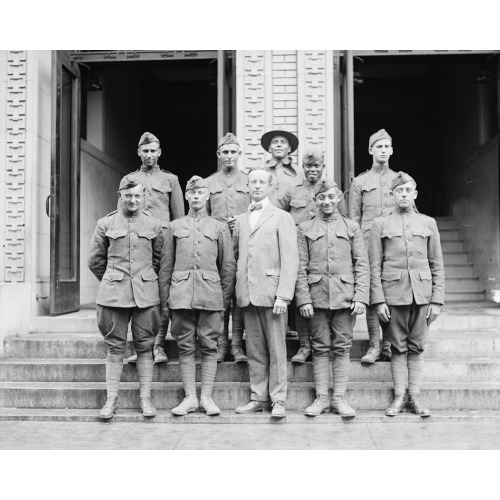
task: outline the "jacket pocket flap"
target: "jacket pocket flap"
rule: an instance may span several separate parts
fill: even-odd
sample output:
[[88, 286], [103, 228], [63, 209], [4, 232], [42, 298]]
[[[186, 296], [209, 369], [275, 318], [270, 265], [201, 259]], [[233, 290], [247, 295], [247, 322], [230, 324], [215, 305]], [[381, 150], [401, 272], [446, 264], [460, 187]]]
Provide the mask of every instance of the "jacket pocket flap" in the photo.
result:
[[209, 189], [210, 194], [212, 194], [219, 193], [223, 191], [223, 189], [222, 185], [214, 185], [216, 186], [211, 186]]
[[185, 228], [179, 228], [174, 231], [174, 237], [180, 238], [184, 238], [189, 236], [190, 234], [190, 230]]
[[213, 240], [217, 240], [218, 236], [218, 232], [212, 228], [206, 227], [204, 230], [204, 235], [210, 239]]
[[425, 237], [423, 238], [431, 236], [431, 232], [428, 230], [424, 228], [416, 228], [412, 230], [413, 235], [418, 236]]
[[211, 281], [213, 283], [219, 282], [220, 281], [220, 277], [218, 273], [213, 271], [203, 271], [202, 274], [203, 275], [203, 279]]
[[177, 282], [179, 282], [187, 279], [190, 277], [191, 271], [189, 270], [185, 271], [177, 271], [173, 272], [172, 279], [172, 281]]
[[248, 186], [244, 185], [242, 186], [236, 186], [235, 189], [236, 191], [244, 193], [249, 193], [249, 189]]
[[108, 230], [105, 234], [106, 236], [110, 238], [115, 239], [126, 236], [127, 232], [126, 230]]
[[280, 275], [280, 270], [278, 269], [266, 269], [265, 271], [267, 276], [274, 276], [279, 277]]
[[138, 231], [138, 233], [137, 233], [139, 237], [146, 238], [150, 240], [156, 237], [156, 233], [153, 231]]
[[160, 192], [164, 194], [172, 191], [172, 189], [169, 183], [161, 183], [163, 184], [158, 184], [154, 185], [154, 184], [151, 186], [153, 190]]
[[377, 184], [373, 184], [371, 185], [363, 186], [362, 191], [366, 192], [367, 191], [371, 191], [377, 188], [378, 186]]
[[420, 276], [420, 279], [423, 280], [432, 280], [432, 275], [430, 271], [421, 271], [419, 272]]
[[290, 205], [295, 208], [303, 208], [307, 206], [307, 204], [306, 200], [300, 199], [293, 199], [290, 201]]
[[142, 277], [143, 281], [153, 281], [158, 280], [158, 276], [156, 274], [153, 270], [151, 270], [147, 272], [143, 274], [142, 273]]
[[354, 284], [354, 275], [350, 274], [342, 274], [340, 277], [343, 282], [350, 284]]
[[325, 231], [318, 231], [310, 230], [305, 233], [306, 237], [311, 240], [314, 241], [325, 235]]
[[312, 284], [317, 283], [321, 280], [322, 276], [321, 274], [310, 274], [307, 276], [308, 284]]
[[103, 279], [110, 281], [122, 281], [124, 276], [124, 272], [116, 271], [117, 270], [113, 271], [106, 271], [103, 277]]
[[384, 281], [390, 282], [393, 281], [400, 280], [401, 278], [401, 273], [400, 271], [398, 272], [388, 272], [383, 274], [381, 278], [383, 282]]
[[386, 229], [381, 232], [381, 237], [383, 238], [387, 238], [391, 239], [394, 237], [398, 237], [402, 236], [402, 229]]
[[344, 226], [339, 225], [336, 230], [335, 232], [336, 236], [347, 240], [350, 240], [350, 236], [349, 236], [347, 228]]

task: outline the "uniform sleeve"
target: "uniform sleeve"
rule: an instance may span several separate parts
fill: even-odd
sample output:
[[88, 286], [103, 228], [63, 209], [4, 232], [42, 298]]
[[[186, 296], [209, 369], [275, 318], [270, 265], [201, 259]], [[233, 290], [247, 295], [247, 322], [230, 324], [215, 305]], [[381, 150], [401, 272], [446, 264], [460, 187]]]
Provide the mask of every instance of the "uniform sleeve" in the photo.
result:
[[309, 251], [307, 239], [305, 233], [306, 229], [299, 224], [297, 232], [297, 237], [299, 257], [299, 262], [298, 275], [295, 287], [295, 299], [297, 307], [308, 304], [312, 304], [312, 300], [309, 289], [307, 274], [307, 270], [309, 266]]
[[359, 225], [356, 225], [351, 241], [351, 252], [354, 269], [355, 279], [355, 291], [353, 301], [361, 302], [369, 306], [370, 288], [370, 269], [368, 260], [368, 256], [364, 241]]
[[354, 180], [351, 185], [349, 193], [349, 218], [360, 224], [362, 212], [362, 192], [360, 184], [355, 180]]
[[88, 263], [89, 268], [99, 281], [101, 281], [107, 266], [107, 252], [109, 245], [109, 241], [105, 234], [106, 228], [104, 224], [99, 220], [91, 241]]
[[430, 229], [431, 231], [431, 235], [428, 240], [428, 256], [429, 264], [432, 276], [432, 291], [431, 302], [440, 305], [444, 304], [445, 285], [444, 266], [439, 232], [435, 220], [431, 219]]
[[185, 214], [183, 193], [178, 180], [178, 177], [174, 175], [171, 179], [171, 183], [172, 189], [170, 196], [170, 208], [171, 220], [174, 220], [183, 217]]
[[159, 275], [160, 297], [162, 308], [168, 306], [168, 302], [175, 257], [175, 240], [171, 226], [169, 225], [165, 232], [161, 251], [161, 255]]
[[166, 227], [164, 227], [160, 223], [156, 231], [157, 235], [155, 238], [153, 245], [153, 260], [152, 264], [156, 274], [159, 274], [160, 267], [161, 261], [161, 253], [164, 241], [164, 236], [166, 231]]
[[238, 218], [237, 218], [234, 225], [233, 230], [232, 238], [233, 250], [234, 257], [236, 264], [236, 270], [239, 257], [239, 226], [240, 222]]
[[381, 277], [383, 254], [383, 248], [381, 236], [381, 226], [377, 219], [375, 219], [370, 231], [369, 250], [368, 250], [370, 266], [370, 305], [380, 304], [386, 301], [382, 286]]
[[293, 299], [297, 277], [299, 262], [297, 239], [297, 230], [293, 219], [291, 215], [285, 212], [281, 212], [282, 216], [278, 228], [278, 240], [280, 256], [280, 274], [276, 296], [282, 298], [289, 300]]
[[344, 194], [342, 194], [341, 197], [340, 201], [338, 205], [338, 209], [340, 213], [341, 214], [347, 217], [348, 217], [346, 204]]
[[229, 308], [232, 297], [234, 293], [235, 283], [235, 267], [236, 269], [231, 237], [228, 227], [224, 224], [219, 232], [218, 245], [218, 266], [223, 296], [224, 309]]
[[285, 190], [285, 191], [283, 195], [277, 200], [277, 207], [287, 212], [290, 212], [291, 189], [290, 187]]

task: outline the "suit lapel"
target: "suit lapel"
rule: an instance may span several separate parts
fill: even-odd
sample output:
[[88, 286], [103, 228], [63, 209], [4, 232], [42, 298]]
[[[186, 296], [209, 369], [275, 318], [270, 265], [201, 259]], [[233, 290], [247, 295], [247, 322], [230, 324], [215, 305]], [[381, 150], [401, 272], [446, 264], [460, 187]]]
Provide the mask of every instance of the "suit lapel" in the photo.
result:
[[256, 222], [255, 226], [251, 232], [255, 232], [268, 218], [272, 216], [275, 208], [273, 204], [270, 201], [269, 203], [260, 216]]

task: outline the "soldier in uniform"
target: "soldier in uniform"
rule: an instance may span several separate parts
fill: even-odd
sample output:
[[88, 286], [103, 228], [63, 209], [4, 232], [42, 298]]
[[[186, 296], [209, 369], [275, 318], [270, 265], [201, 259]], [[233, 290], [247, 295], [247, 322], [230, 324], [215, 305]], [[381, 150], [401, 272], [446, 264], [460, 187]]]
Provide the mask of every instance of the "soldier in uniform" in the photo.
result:
[[[393, 153], [392, 140], [390, 136], [385, 130], [381, 129], [369, 137], [369, 153], [373, 158], [372, 168], [361, 174], [354, 179], [351, 185], [349, 197], [349, 217], [360, 225], [367, 250], [368, 248], [371, 225], [375, 218], [392, 212], [395, 203], [390, 193], [391, 182], [398, 175], [389, 168], [389, 159]], [[381, 356], [380, 333], [380, 324], [375, 309], [371, 306], [366, 309], [366, 319], [370, 345], [368, 350], [361, 360], [362, 364], [372, 364]], [[391, 351], [389, 342], [384, 341], [382, 355], [384, 359], [390, 360]]]
[[[207, 207], [208, 214], [228, 223], [231, 233], [237, 216], [247, 211], [250, 199], [247, 177], [238, 167], [238, 160], [242, 153], [236, 135], [228, 133], [220, 140], [217, 155], [221, 163], [221, 169], [206, 179], [210, 194]], [[243, 335], [244, 327], [242, 310], [236, 305], [236, 300], [233, 296], [232, 305], [232, 330], [231, 353], [236, 363], [247, 363], [247, 358], [243, 350]], [[228, 335], [230, 314], [231, 311], [229, 307], [225, 312], [224, 319], [224, 327], [218, 341], [218, 351], [217, 358], [218, 362], [223, 362], [227, 354], [229, 343]]]
[[140, 405], [144, 416], [152, 417], [156, 415], [156, 410], [151, 401], [151, 388], [153, 372], [153, 349], [154, 339], [160, 324], [160, 302], [158, 280], [163, 235], [160, 221], [141, 209], [145, 192], [143, 184], [136, 180], [125, 177], [120, 184], [118, 194], [120, 199], [119, 210], [111, 213], [99, 220], [92, 239], [89, 258], [89, 267], [100, 282], [97, 298], [97, 315], [98, 325], [108, 349], [106, 369], [107, 402], [98, 415], [104, 419], [110, 419], [118, 408], [118, 394], [127, 339], [128, 323], [132, 321], [131, 327], [134, 344], [137, 354], [137, 369], [140, 387]]
[[246, 343], [250, 378], [251, 400], [246, 404], [235, 409], [237, 413], [249, 413], [259, 411], [269, 407], [269, 398], [273, 404], [272, 417], [281, 418], [286, 416], [285, 404], [287, 387], [286, 341], [287, 307], [293, 297], [298, 267], [298, 254], [295, 225], [291, 216], [287, 213], [271, 204], [268, 197], [271, 186], [271, 175], [263, 168], [256, 168], [248, 173], [248, 184], [252, 200], [248, 212], [238, 217], [233, 231], [233, 245], [237, 262], [236, 293], [237, 305], [243, 309], [246, 334]]
[[[318, 208], [315, 199], [314, 191], [315, 187], [322, 177], [325, 169], [324, 154], [318, 147], [312, 147], [307, 150], [303, 156], [302, 165], [305, 176], [303, 183], [297, 186], [287, 188], [283, 197], [278, 200], [278, 207], [290, 213], [292, 216], [297, 227], [302, 222], [312, 219], [317, 213]], [[301, 364], [305, 363], [311, 354], [310, 333], [308, 329], [308, 321], [301, 316], [294, 302], [290, 306], [295, 316], [295, 324], [300, 345], [298, 352], [292, 358], [292, 363], [297, 364]], [[344, 215], [346, 214], [346, 209], [344, 197], [342, 196], [338, 208], [339, 212]], [[336, 188], [337, 184], [333, 181], [331, 181]]]
[[406, 379], [408, 376], [409, 394], [409, 410], [424, 418], [430, 415], [430, 411], [421, 404], [419, 395], [423, 377], [424, 363], [423, 352], [429, 337], [428, 326], [437, 318], [444, 300], [444, 268], [439, 234], [435, 220], [416, 211], [414, 205], [417, 194], [415, 180], [404, 172], [399, 172], [392, 182], [391, 186], [395, 207], [393, 213], [374, 219], [371, 231], [369, 253], [371, 272], [371, 304], [375, 306], [383, 328], [385, 337], [391, 344], [392, 353], [391, 368], [395, 393], [395, 397], [385, 414], [391, 417], [401, 412], [405, 403]]
[[270, 153], [271, 157], [266, 163], [265, 168], [272, 176], [272, 185], [269, 194], [269, 199], [274, 205], [278, 206], [278, 202], [284, 195], [287, 188], [302, 184], [304, 180], [304, 173], [301, 166], [293, 166], [291, 154], [297, 149], [299, 142], [297, 137], [293, 134], [287, 131], [281, 130], [274, 130], [266, 133], [261, 137], [261, 144], [265, 151]]
[[[315, 184], [316, 202], [319, 210], [317, 215], [310, 220], [301, 223], [298, 228], [299, 268], [295, 294], [295, 299], [301, 315], [311, 321], [311, 341], [313, 349], [313, 368], [316, 396], [315, 402], [305, 410], [305, 415], [314, 416], [330, 411], [330, 407], [343, 417], [353, 417], [357, 414], [344, 398], [350, 371], [350, 352], [356, 315], [363, 314], [369, 301], [370, 274], [367, 254], [359, 225], [353, 221], [340, 214], [337, 208], [343, 198], [342, 193], [332, 180], [326, 179]], [[330, 368], [329, 357], [331, 349], [333, 353], [333, 396], [330, 403], [328, 388]]]
[[[220, 410], [211, 398], [217, 366], [217, 339], [222, 329], [223, 311], [229, 308], [234, 291], [235, 263], [230, 234], [227, 224], [207, 215], [206, 204], [209, 196], [208, 183], [199, 176], [194, 176], [188, 181], [185, 195], [190, 207], [188, 215], [171, 222], [165, 234], [165, 241], [162, 251], [160, 275], [160, 290], [162, 309], [165, 316], [172, 312], [172, 334], [176, 340], [179, 351], [179, 361], [185, 394], [184, 400], [176, 407], [171, 410], [174, 415], [181, 416], [193, 411], [198, 411], [199, 407], [209, 415], [219, 415]], [[201, 396], [199, 405], [196, 392], [195, 379], [195, 360], [196, 338], [197, 336], [202, 355], [201, 368]]]
[[[142, 163], [140, 169], [127, 175], [128, 178], [141, 182], [145, 187], [145, 197], [144, 208], [154, 217], [160, 220], [165, 228], [169, 221], [185, 216], [183, 196], [177, 176], [168, 171], [160, 169], [158, 165], [158, 160], [161, 155], [160, 142], [156, 136], [146, 131], [141, 137], [139, 141], [137, 153]], [[161, 319], [160, 328], [156, 337], [153, 352], [155, 364], [166, 363], [168, 358], [165, 352], [165, 343], [169, 322], [169, 318], [162, 315]], [[137, 358], [135, 354], [128, 359], [129, 363], [135, 363]]]

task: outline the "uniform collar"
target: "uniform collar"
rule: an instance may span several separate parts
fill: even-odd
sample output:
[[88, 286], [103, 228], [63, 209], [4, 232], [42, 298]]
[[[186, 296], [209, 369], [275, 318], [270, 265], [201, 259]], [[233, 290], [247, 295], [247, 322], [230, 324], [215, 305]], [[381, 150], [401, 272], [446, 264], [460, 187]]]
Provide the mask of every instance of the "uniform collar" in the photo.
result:
[[154, 167], [149, 168], [143, 165], [141, 165], [140, 170], [142, 172], [148, 173], [151, 172], [157, 172], [161, 169], [160, 168], [158, 165], [152, 166]]
[[131, 214], [127, 212], [125, 213], [123, 209], [120, 209], [119, 212], [123, 217], [127, 219], [131, 219], [138, 218], [140, 215], [142, 211], [143, 210], [138, 210], [135, 214]]
[[188, 215], [193, 218], [200, 218], [207, 217], [208, 215], [205, 209], [197, 212], [193, 210], [189, 209]]
[[383, 174], [390, 170], [388, 163], [387, 165], [383, 166], [372, 165], [372, 166], [371, 170], [376, 173], [380, 173]]
[[285, 167], [288, 167], [293, 169], [292, 162], [292, 158], [291, 156], [287, 156], [280, 162], [279, 162], [275, 159], [272, 157], [269, 159], [266, 166], [269, 168], [274, 168], [279, 164], [280, 164]]
[[326, 215], [324, 214], [319, 210], [320, 215], [322, 220], [326, 221], [330, 221], [338, 219], [339, 215], [340, 215], [338, 209], [335, 209], [333, 213], [331, 214]]
[[400, 215], [406, 214], [410, 214], [414, 213], [414, 207], [412, 206], [405, 208], [401, 208], [396, 206], [395, 209], [395, 213], [402, 214]]

